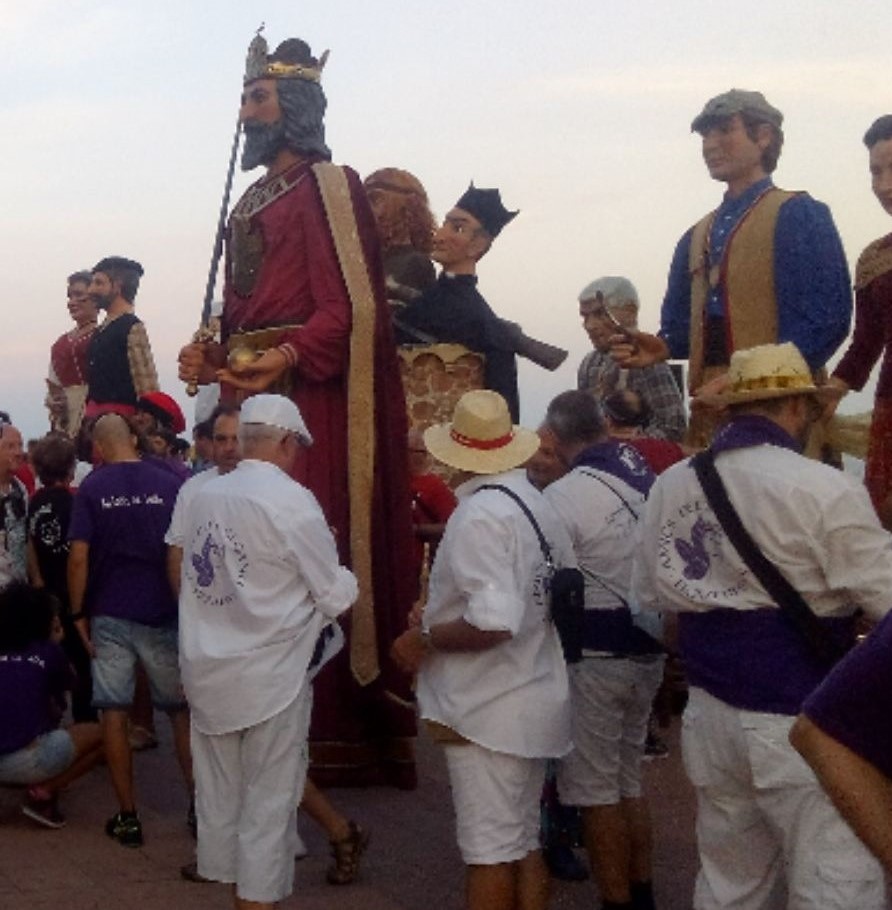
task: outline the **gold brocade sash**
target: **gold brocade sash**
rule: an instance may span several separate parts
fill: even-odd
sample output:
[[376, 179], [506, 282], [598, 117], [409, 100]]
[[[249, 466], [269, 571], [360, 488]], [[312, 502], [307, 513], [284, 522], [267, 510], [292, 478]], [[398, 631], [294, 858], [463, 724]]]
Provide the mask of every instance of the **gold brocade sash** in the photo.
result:
[[870, 243], [862, 252], [857, 263], [855, 277], [855, 286], [856, 290], [866, 287], [874, 280], [887, 272], [892, 271], [892, 234]]
[[728, 239], [720, 265], [711, 269], [709, 263], [709, 236], [715, 213], [706, 216], [694, 227], [691, 240], [689, 266], [691, 285], [691, 315], [688, 387], [692, 393], [703, 383], [703, 349], [706, 307], [710, 291], [716, 284], [724, 284], [727, 326], [730, 339], [729, 353], [758, 345], [777, 342], [777, 306], [774, 278], [774, 240], [776, 223], [780, 207], [797, 193], [771, 188], [761, 195], [745, 214]]
[[354, 677], [360, 685], [367, 685], [376, 679], [380, 671], [377, 646], [372, 575], [371, 509], [374, 478], [375, 436], [374, 362], [375, 301], [356, 222], [349, 185], [342, 168], [327, 162], [320, 162], [311, 167], [317, 180], [342, 273], [352, 304], [352, 320], [348, 382], [348, 486], [350, 513], [350, 541], [352, 569], [357, 579], [359, 594], [351, 613], [350, 665]]

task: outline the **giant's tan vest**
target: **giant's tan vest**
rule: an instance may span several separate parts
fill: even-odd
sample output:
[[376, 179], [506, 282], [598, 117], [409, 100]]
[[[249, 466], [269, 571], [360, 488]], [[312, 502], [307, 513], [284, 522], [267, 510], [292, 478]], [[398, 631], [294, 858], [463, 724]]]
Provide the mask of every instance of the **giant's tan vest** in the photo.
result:
[[705, 311], [710, 289], [718, 283], [724, 286], [727, 318], [728, 352], [777, 341], [777, 307], [774, 278], [774, 246], [775, 228], [780, 207], [797, 193], [772, 188], [765, 191], [748, 210], [734, 230], [726, 245], [721, 263], [710, 270], [709, 263], [709, 233], [716, 214], [712, 212], [695, 225], [691, 239], [689, 265], [691, 288], [691, 314], [688, 388], [693, 393], [704, 381], [703, 370]]

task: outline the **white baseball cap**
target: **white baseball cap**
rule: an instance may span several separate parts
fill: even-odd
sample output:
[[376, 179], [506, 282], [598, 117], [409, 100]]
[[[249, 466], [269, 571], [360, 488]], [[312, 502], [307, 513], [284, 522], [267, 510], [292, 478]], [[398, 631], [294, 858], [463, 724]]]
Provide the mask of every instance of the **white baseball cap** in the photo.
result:
[[313, 444], [313, 439], [296, 404], [287, 397], [276, 394], [258, 394], [247, 399], [241, 406], [240, 419], [241, 424], [259, 424], [275, 427], [293, 433], [302, 445], [308, 447]]

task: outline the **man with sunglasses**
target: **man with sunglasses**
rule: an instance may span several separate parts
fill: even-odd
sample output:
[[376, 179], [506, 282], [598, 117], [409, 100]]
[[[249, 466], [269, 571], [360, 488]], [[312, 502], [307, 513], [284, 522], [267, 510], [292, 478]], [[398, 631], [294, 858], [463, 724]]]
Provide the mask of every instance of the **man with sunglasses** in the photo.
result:
[[26, 513], [27, 495], [25, 487], [15, 475], [25, 459], [20, 431], [10, 423], [0, 420], [0, 589], [13, 580], [26, 580]]

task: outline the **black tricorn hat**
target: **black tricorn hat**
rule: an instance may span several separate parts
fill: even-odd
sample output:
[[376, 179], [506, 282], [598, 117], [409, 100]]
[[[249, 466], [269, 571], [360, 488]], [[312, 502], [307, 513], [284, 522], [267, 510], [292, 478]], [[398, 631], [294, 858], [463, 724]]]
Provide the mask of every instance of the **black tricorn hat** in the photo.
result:
[[483, 227], [493, 238], [497, 237], [501, 230], [517, 215], [518, 211], [511, 212], [504, 207], [498, 189], [476, 189], [472, 181], [468, 189], [456, 203], [455, 207], [467, 212], [477, 219]]

